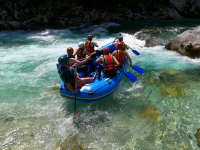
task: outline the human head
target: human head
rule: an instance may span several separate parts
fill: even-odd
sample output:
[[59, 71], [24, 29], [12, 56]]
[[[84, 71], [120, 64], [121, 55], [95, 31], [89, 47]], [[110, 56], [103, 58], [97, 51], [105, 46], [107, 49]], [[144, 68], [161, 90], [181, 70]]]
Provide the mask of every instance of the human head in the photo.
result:
[[84, 48], [84, 42], [79, 42], [78, 45], [79, 48]]
[[68, 47], [67, 50], [68, 55], [72, 55], [74, 51], [72, 47]]
[[59, 65], [67, 65], [69, 60], [69, 58], [68, 57], [64, 55], [64, 56], [59, 57], [58, 61]]
[[87, 36], [88, 40], [90, 40], [90, 42], [93, 38], [93, 36], [91, 34]]
[[121, 36], [119, 36], [118, 39], [121, 43], [123, 41], [123, 37]]
[[123, 47], [123, 43], [122, 42], [118, 42], [117, 44], [117, 48], [122, 48]]
[[107, 56], [110, 52], [110, 49], [107, 47], [104, 48], [104, 52]]

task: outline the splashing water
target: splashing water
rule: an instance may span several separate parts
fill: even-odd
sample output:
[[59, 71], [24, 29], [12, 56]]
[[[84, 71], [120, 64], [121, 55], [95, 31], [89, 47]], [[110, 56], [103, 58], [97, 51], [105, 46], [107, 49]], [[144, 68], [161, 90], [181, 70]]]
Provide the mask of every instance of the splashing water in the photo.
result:
[[[73, 27], [66, 29], [49, 29], [37, 31], [26, 31], [2, 32], [0, 35], [0, 49], [1, 53], [0, 58], [0, 82], [1, 86], [0, 91], [1, 98], [0, 113], [0, 149], [7, 149], [79, 149], [173, 149], [199, 149], [195, 134], [199, 126], [200, 122], [199, 78], [200, 73], [199, 69], [200, 59], [190, 59], [175, 52], [166, 50], [164, 46], [172, 38], [185, 30], [194, 28], [200, 23], [196, 21], [189, 22], [185, 21], [178, 22], [162, 21], [152, 22], [138, 21], [126, 23], [108, 22], [91, 26], [83, 25], [79, 27]], [[134, 64], [145, 69], [143, 76], [135, 72], [130, 68], [126, 70], [137, 76], [138, 80], [133, 84], [128, 80], [124, 76], [117, 91], [108, 98], [97, 103], [91, 104], [77, 103], [77, 114], [75, 124], [72, 124], [72, 118], [74, 102], [69, 100], [63, 99], [59, 94], [58, 88], [60, 81], [56, 68], [57, 59], [66, 52], [67, 47], [72, 47], [76, 50], [80, 41], [85, 41], [88, 33], [93, 34], [94, 40], [100, 47], [112, 41], [120, 33], [124, 38], [125, 43], [133, 49], [137, 50], [141, 55], [137, 56], [130, 51], [129, 52]], [[155, 29], [159, 32], [158, 37], [164, 45], [159, 45], [155, 47], [144, 47], [145, 41], [137, 40], [134, 33], [143, 28], [151, 28]]]

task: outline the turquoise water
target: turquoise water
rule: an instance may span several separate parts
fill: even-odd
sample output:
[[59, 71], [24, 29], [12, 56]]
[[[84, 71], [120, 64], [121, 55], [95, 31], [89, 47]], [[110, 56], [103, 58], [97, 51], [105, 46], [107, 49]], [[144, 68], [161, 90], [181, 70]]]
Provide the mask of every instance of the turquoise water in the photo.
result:
[[[182, 56], [175, 52], [166, 50], [164, 47], [172, 38], [186, 30], [191, 29], [199, 25], [200, 21], [196, 20], [185, 20], [179, 21], [172, 21], [168, 20], [162, 21], [124, 21], [123, 23], [115, 22], [108, 22], [90, 26], [83, 25], [79, 27], [73, 27], [66, 29], [49, 29], [37, 31], [15, 31], [11, 32], [5, 31], [0, 33], [0, 79], [1, 86], [0, 91], [0, 149], [6, 150], [11, 149], [33, 150], [40, 149], [56, 149], [109, 150], [117, 150], [121, 149], [130, 150], [181, 149], [199, 149], [195, 135], [200, 125], [200, 98], [199, 90], [200, 60]], [[74, 102], [63, 98], [59, 94], [58, 87], [60, 83], [56, 68], [57, 58], [66, 53], [66, 48], [71, 46], [76, 50], [78, 42], [85, 41], [88, 33], [93, 34], [94, 40], [100, 47], [110, 42], [121, 33], [124, 37], [124, 42], [142, 54], [136, 57], [130, 50], [129, 52], [134, 64], [145, 69], [144, 75], [141, 75], [129, 68], [127, 70], [139, 78], [134, 84], [124, 77], [118, 90], [108, 98], [100, 102], [92, 104], [86, 104], [77, 102], [77, 111], [75, 124], [72, 123], [72, 118], [74, 106]], [[156, 29], [160, 45], [153, 47], [144, 47], [146, 41], [136, 40], [134, 33], [143, 28]]]

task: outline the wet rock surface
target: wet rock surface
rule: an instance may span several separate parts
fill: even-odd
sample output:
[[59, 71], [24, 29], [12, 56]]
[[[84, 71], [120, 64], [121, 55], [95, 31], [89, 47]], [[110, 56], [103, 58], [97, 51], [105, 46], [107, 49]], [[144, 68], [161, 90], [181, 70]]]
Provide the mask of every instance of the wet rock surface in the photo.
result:
[[176, 51], [182, 55], [187, 56], [191, 58], [199, 58], [200, 56], [200, 25], [192, 30], [187, 30], [177, 36], [173, 39], [167, 44], [165, 46], [166, 49]]
[[158, 39], [155, 35], [157, 31], [153, 29], [141, 29], [141, 30], [137, 32], [135, 36], [136, 36], [137, 39], [144, 40], [146, 41], [145, 46], [146, 47], [151, 47], [155, 46], [159, 44], [159, 40]]

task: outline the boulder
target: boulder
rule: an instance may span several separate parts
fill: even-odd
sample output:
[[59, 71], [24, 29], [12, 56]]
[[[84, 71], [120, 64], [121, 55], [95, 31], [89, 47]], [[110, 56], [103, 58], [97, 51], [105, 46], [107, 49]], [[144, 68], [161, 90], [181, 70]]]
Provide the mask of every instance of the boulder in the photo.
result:
[[156, 30], [152, 29], [142, 29], [135, 34], [135, 35], [137, 39], [144, 40], [146, 41], [145, 46], [146, 47], [152, 47], [158, 45], [158, 40], [154, 35], [156, 32]]
[[187, 56], [191, 58], [199, 58], [200, 56], [200, 25], [192, 30], [187, 30], [177, 36], [173, 39], [167, 44], [165, 46], [166, 49], [171, 50], [177, 51], [179, 53], [185, 56]]
[[168, 2], [172, 5], [170, 6], [175, 9], [180, 13], [186, 16], [190, 16], [197, 17], [200, 15], [200, 0], [171, 0]]

